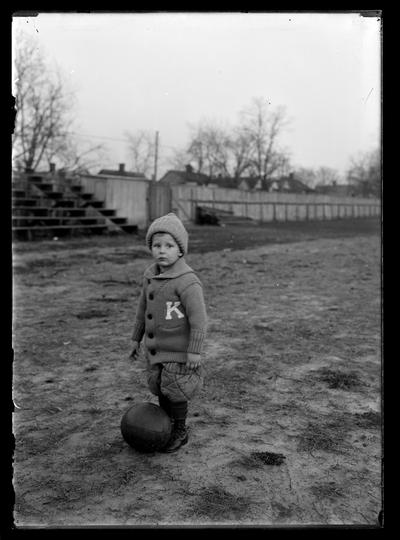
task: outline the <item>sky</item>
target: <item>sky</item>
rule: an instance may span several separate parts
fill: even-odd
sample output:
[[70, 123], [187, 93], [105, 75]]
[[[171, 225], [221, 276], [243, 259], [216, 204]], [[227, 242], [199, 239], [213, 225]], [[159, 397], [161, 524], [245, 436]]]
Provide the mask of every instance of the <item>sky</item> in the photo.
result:
[[100, 167], [117, 169], [119, 163], [126, 163], [129, 170], [126, 134], [144, 130], [159, 134], [158, 178], [169, 169], [168, 159], [175, 149], [182, 149], [187, 144], [191, 125], [207, 120], [232, 126], [238, 122], [238, 113], [258, 97], [266, 99], [272, 111], [283, 106], [288, 123], [279, 138], [279, 146], [288, 150], [293, 167], [331, 167], [344, 176], [352, 158], [378, 148], [380, 143], [381, 85], [381, 23], [378, 17], [364, 17], [357, 13], [146, 13], [40, 13], [36, 16], [13, 16], [12, 37], [20, 27], [36, 39], [49, 64], [58, 66], [76, 96], [76, 131], [82, 141], [106, 144], [109, 156]]

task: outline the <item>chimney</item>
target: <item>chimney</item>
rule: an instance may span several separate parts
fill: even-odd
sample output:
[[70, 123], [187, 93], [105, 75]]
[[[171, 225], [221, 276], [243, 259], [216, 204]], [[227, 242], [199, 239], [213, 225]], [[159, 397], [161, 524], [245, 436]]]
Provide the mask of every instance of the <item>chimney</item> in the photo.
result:
[[50, 163], [50, 172], [53, 173], [56, 171], [56, 167], [55, 163]]
[[193, 168], [189, 163], [185, 168], [187, 173], [191, 173], [193, 172]]
[[125, 163], [120, 163], [119, 166], [119, 172], [123, 174], [125, 173]]

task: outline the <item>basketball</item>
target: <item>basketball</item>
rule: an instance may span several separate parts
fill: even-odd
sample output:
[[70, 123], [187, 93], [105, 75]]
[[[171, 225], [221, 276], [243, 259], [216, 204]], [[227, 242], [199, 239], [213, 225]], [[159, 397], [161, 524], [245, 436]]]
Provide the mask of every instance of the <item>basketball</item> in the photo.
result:
[[121, 432], [124, 439], [132, 448], [142, 452], [152, 452], [160, 450], [166, 445], [170, 438], [172, 429], [170, 418], [162, 408], [155, 404], [148, 402], [134, 405], [127, 410], [124, 414], [121, 421]]

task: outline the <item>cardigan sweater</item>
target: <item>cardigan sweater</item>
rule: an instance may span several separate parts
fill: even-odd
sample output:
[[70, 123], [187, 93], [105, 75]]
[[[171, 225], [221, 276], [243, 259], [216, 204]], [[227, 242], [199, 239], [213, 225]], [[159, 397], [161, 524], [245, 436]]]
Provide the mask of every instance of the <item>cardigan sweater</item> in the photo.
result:
[[207, 318], [202, 285], [192, 268], [188, 266], [184, 259], [180, 257], [175, 264], [164, 272], [159, 274], [159, 266], [155, 262], [144, 271], [143, 284], [138, 303], [133, 331], [132, 340], [139, 342], [145, 337], [144, 343], [147, 357], [151, 364], [167, 362], [174, 362], [185, 363], [187, 359], [187, 353], [201, 353], [207, 327]]

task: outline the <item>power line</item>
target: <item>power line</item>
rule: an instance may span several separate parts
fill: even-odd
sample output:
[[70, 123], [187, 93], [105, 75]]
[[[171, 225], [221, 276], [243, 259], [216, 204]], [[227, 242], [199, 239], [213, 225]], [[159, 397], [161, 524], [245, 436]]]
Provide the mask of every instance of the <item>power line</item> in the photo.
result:
[[[81, 137], [88, 138], [93, 138], [109, 140], [121, 142], [125, 142], [129, 143], [129, 139], [127, 138], [121, 138], [104, 136], [89, 134], [85, 134], [79, 133], [75, 131], [70, 132]], [[161, 147], [167, 148], [173, 150], [179, 150], [181, 149], [177, 147], [159, 143], [158, 146]]]
[[73, 131], [70, 133], [72, 133], [81, 137], [88, 138], [94, 138], [111, 140], [115, 141], [126, 142], [129, 140], [127, 139], [123, 139], [111, 137], [103, 136], [88, 134], [84, 134]]

